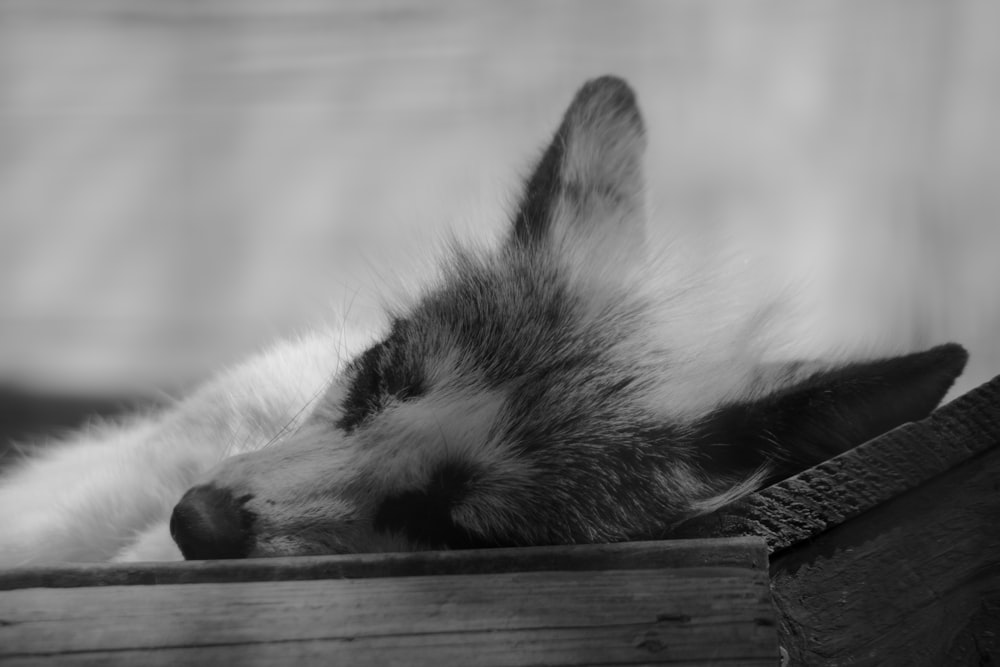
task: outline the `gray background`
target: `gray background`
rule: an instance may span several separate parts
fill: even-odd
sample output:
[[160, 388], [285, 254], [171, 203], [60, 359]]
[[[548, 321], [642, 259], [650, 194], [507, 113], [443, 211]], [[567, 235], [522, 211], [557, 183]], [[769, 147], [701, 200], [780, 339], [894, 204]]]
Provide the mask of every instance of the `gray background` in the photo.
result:
[[577, 86], [588, 77], [611, 72], [626, 76], [637, 89], [650, 131], [650, 193], [657, 219], [697, 237], [705, 252], [731, 247], [760, 256], [802, 290], [824, 321], [837, 323], [820, 335], [875, 337], [909, 348], [955, 339], [971, 347], [974, 362], [959, 391], [1000, 372], [1000, 3], [983, 1], [795, 1], [791, 0], [562, 2], [286, 1], [0, 0], [0, 383], [35, 391], [79, 395], [142, 395], [186, 385], [280, 334], [295, 332], [344, 307], [359, 327], [376, 322], [380, 293], [410, 271], [418, 249], [453, 224], [477, 234], [480, 218], [495, 225]]

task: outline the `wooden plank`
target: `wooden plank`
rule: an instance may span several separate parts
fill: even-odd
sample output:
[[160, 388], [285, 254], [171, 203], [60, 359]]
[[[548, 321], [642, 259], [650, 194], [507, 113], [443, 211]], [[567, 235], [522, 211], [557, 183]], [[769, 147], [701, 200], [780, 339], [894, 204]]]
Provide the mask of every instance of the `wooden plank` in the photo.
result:
[[755, 537], [737, 537], [726, 539], [703, 539], [590, 545], [370, 554], [165, 563], [110, 564], [106, 563], [66, 564], [44, 567], [17, 567], [0, 571], [0, 591], [32, 587], [67, 587], [113, 585], [136, 585], [343, 578], [546, 571], [550, 570], [659, 569], [678, 567], [739, 567], [767, 570], [767, 556], [760, 550], [761, 540]]
[[999, 376], [938, 409], [921, 422], [909, 423], [797, 475], [729, 505], [715, 514], [690, 522], [678, 531], [678, 535], [687, 537], [757, 535], [765, 538], [771, 551], [776, 552], [812, 538], [943, 474], [980, 453], [1000, 447], [1000, 380]]
[[658, 567], [600, 570], [586, 569], [341, 579], [54, 588], [21, 588], [0, 592], [0, 663], [13, 665], [144, 664], [340, 664], [347, 665], [692, 664], [774, 665], [778, 655], [775, 620], [766, 569], [753, 566], [767, 557], [764, 542], [745, 547], [756, 552], [749, 565]]
[[828, 531], [812, 540], [782, 551], [772, 561], [772, 588], [781, 621], [778, 634], [794, 665], [1000, 665], [1000, 448], [992, 448], [928, 483]]

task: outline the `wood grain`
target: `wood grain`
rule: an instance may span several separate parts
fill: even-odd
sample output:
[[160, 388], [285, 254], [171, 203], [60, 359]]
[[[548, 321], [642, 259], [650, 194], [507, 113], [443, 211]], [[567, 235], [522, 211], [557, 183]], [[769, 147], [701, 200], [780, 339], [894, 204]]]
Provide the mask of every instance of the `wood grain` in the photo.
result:
[[[367, 665], [674, 664], [773, 665], [777, 658], [776, 625], [765, 568], [753, 566], [767, 557], [763, 541], [733, 543], [746, 553], [742, 566], [704, 564], [710, 549], [702, 545], [697, 561], [681, 566], [652, 567], [648, 561], [636, 569], [588, 569], [579, 565], [567, 570], [312, 580], [52, 588], [22, 588], [0, 592], [0, 663], [13, 665], [144, 664], [320, 664]], [[607, 565], [598, 557], [593, 567]]]
[[993, 448], [917, 489], [904, 494], [815, 538], [779, 553], [771, 562], [772, 588], [781, 621], [779, 634], [795, 665], [1000, 665], [1000, 448]]
[[910, 423], [726, 507], [713, 515], [690, 522], [677, 533], [683, 536], [715, 536], [758, 535], [765, 538], [771, 551], [776, 552], [812, 538], [933, 479], [980, 453], [1000, 447], [1000, 376], [938, 409], [921, 422]]

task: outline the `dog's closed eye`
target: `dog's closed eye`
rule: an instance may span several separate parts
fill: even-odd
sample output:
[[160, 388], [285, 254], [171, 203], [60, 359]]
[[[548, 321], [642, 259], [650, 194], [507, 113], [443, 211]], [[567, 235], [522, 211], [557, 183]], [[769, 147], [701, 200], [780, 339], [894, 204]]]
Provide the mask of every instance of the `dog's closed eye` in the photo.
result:
[[425, 378], [419, 366], [407, 357], [402, 344], [406, 323], [398, 319], [393, 325], [391, 333], [387, 339], [370, 347], [350, 364], [347, 371], [352, 378], [343, 406], [343, 416], [336, 422], [337, 427], [349, 433], [374, 415], [379, 413], [393, 400], [403, 401], [421, 396], [426, 392]]

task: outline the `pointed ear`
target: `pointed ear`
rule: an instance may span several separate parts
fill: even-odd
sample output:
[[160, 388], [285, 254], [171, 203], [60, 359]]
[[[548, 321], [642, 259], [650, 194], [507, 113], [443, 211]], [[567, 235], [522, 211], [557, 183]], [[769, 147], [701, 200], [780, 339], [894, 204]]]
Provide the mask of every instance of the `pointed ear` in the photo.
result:
[[699, 429], [697, 447], [707, 471], [726, 475], [745, 474], [764, 464], [770, 464], [777, 479], [789, 476], [869, 440], [906, 422], [923, 419], [935, 408], [964, 368], [968, 355], [962, 347], [953, 343], [939, 346], [924, 352], [870, 362], [857, 363], [818, 373], [801, 382], [754, 401], [728, 406], [711, 415]]
[[578, 91], [553, 139], [528, 182], [513, 223], [511, 243], [516, 246], [531, 248], [540, 246], [569, 247], [595, 259], [642, 250], [644, 239], [644, 189], [642, 162], [645, 149], [644, 127], [634, 93], [626, 82], [618, 78], [606, 76], [588, 82]]

